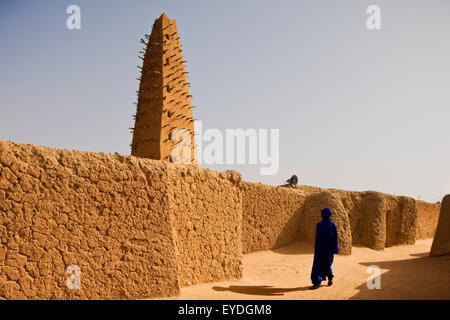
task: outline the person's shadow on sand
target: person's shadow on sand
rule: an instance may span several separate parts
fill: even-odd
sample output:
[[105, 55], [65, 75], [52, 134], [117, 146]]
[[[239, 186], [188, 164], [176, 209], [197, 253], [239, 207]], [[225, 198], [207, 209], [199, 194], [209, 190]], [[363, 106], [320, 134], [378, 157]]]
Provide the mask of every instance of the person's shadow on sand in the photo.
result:
[[281, 296], [288, 292], [305, 291], [309, 289], [309, 286], [304, 287], [288, 288], [275, 288], [271, 286], [235, 286], [223, 287], [215, 286], [211, 288], [216, 291], [228, 291], [241, 294], [254, 295], [277, 296]]

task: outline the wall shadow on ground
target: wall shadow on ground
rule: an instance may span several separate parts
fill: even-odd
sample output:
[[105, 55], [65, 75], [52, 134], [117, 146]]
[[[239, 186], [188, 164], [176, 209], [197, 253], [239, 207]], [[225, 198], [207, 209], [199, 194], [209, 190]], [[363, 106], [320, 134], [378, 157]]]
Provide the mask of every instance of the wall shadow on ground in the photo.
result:
[[383, 269], [388, 269], [388, 271], [382, 270], [381, 279], [381, 289], [377, 290], [368, 290], [366, 282], [357, 287], [360, 292], [349, 299], [362, 299], [377, 300], [381, 299], [400, 300], [406, 299], [410, 300], [427, 299], [450, 299], [450, 256], [436, 257], [429, 257], [427, 252], [423, 253], [413, 254], [410, 259], [393, 261], [379, 261], [360, 263], [361, 265], [366, 266], [376, 265]]
[[273, 296], [282, 296], [286, 293], [290, 292], [303, 291], [309, 290], [309, 286], [304, 287], [286, 288], [278, 288], [271, 286], [232, 286], [226, 287], [214, 286], [212, 289], [216, 291], [228, 291], [240, 294], [249, 295]]
[[294, 241], [294, 242], [286, 246], [281, 248], [273, 249], [271, 251], [278, 254], [287, 255], [310, 255], [314, 254], [314, 242], [310, 241]]

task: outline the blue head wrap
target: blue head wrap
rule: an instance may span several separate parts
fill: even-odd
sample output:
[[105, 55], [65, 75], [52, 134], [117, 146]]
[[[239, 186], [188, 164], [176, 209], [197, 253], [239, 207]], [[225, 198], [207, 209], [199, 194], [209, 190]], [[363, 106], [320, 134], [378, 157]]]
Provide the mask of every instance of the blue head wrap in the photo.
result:
[[322, 216], [330, 216], [334, 213], [330, 210], [332, 209], [327, 208], [323, 208], [321, 212]]

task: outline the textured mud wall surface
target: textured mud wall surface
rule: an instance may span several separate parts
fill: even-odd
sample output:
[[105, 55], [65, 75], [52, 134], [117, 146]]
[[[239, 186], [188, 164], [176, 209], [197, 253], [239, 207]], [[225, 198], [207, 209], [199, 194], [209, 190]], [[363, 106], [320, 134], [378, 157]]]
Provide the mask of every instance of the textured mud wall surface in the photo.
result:
[[450, 254], [450, 195], [446, 195], [442, 201], [440, 213], [437, 228], [435, 233], [431, 250], [430, 255], [435, 256]]
[[[32, 298], [37, 299], [105, 299], [158, 297], [178, 294], [180, 286], [242, 277], [242, 253], [278, 248], [296, 240], [313, 240], [321, 209], [328, 206], [334, 211], [333, 220], [337, 224], [341, 254], [351, 254], [352, 243], [378, 249], [391, 245], [413, 243], [419, 230], [423, 233], [432, 232], [436, 209], [406, 197], [396, 197], [372, 191], [356, 192], [308, 187], [287, 188], [242, 182], [240, 174], [232, 171], [221, 173], [189, 166], [180, 166], [158, 161], [123, 156], [60, 150], [0, 141], [0, 299]], [[438, 228], [433, 245], [432, 254], [450, 253], [449, 236], [450, 196], [443, 200]], [[81, 268], [81, 290], [69, 290], [65, 284], [69, 276], [66, 271], [72, 264]]]
[[414, 243], [416, 224], [416, 212], [414, 199], [404, 197], [396, 197], [372, 191], [362, 192], [354, 192], [332, 189], [321, 189], [317, 193], [315, 189], [298, 187], [312, 193], [307, 197], [302, 211], [303, 221], [300, 227], [299, 240], [314, 240], [316, 224], [321, 220], [320, 212], [323, 207], [330, 207], [334, 213], [332, 219], [337, 225], [340, 249], [341, 254], [351, 254], [352, 244], [366, 246], [378, 250], [390, 245]]
[[396, 197], [387, 195], [385, 196], [386, 202], [386, 239], [385, 245], [386, 247], [394, 245], [409, 244], [414, 244], [416, 239], [417, 221], [417, 214], [416, 201], [411, 198], [402, 196]]
[[[160, 162], [127, 157], [69, 151], [64, 151], [0, 141], [0, 298], [13, 299], [31, 298], [36, 299], [87, 299], [137, 298], [174, 295], [179, 292], [176, 255], [168, 209], [167, 184], [167, 171]], [[81, 270], [81, 290], [69, 290], [65, 284], [70, 275], [65, 272], [70, 265], [78, 265]]]
[[241, 178], [239, 173], [231, 171], [220, 173], [209, 170], [199, 169], [187, 166], [181, 166], [169, 165], [171, 192], [170, 210], [174, 217], [174, 225], [176, 245], [178, 250], [178, 262], [181, 285], [189, 285], [220, 280], [242, 278], [242, 196], [240, 188]]
[[422, 239], [433, 238], [437, 225], [439, 217], [440, 207], [442, 207], [438, 204], [434, 204], [416, 200], [417, 216], [417, 222], [416, 239]]
[[267, 185], [244, 182], [242, 183], [243, 201], [242, 209], [243, 213], [243, 235], [242, 239], [243, 245], [243, 252], [247, 253], [262, 250], [267, 250], [281, 247], [289, 244], [298, 239], [298, 231], [302, 223], [301, 210], [306, 197], [304, 193], [295, 189], [280, 187], [267, 186]]
[[[313, 241], [315, 236], [315, 226], [321, 219], [320, 212], [322, 208], [329, 207], [333, 212], [332, 220], [336, 223], [338, 232], [340, 253], [346, 255], [351, 254], [352, 244], [368, 245], [368, 233], [379, 232], [376, 228], [380, 225], [372, 220], [379, 218], [379, 215], [382, 211], [382, 197], [375, 193], [368, 192], [366, 193], [353, 192], [331, 189], [322, 189], [321, 192], [311, 194], [307, 199], [304, 209], [305, 220], [300, 230], [300, 239]], [[364, 203], [362, 198], [366, 198]]]
[[341, 254], [350, 254], [352, 245], [351, 229], [347, 210], [343, 205], [341, 199], [332, 193], [327, 191], [313, 193], [307, 197], [303, 208], [303, 220], [298, 235], [299, 240], [305, 240], [314, 241], [316, 228], [317, 223], [321, 221], [321, 210], [326, 207], [328, 207], [334, 212], [332, 219], [336, 224], [338, 232], [339, 248]]
[[299, 186], [295, 188], [276, 187], [243, 182], [242, 186], [243, 198], [243, 247], [244, 253], [272, 249], [286, 245], [295, 240], [314, 241], [316, 225], [321, 221], [320, 211], [325, 207], [331, 208], [335, 214], [331, 218], [337, 225], [340, 249], [340, 253], [346, 255], [351, 254], [352, 245], [360, 245], [379, 250], [388, 246], [414, 243], [417, 226], [417, 212], [415, 200], [407, 197], [397, 197], [373, 191], [356, 192], [333, 189], [325, 189], [307, 186]]

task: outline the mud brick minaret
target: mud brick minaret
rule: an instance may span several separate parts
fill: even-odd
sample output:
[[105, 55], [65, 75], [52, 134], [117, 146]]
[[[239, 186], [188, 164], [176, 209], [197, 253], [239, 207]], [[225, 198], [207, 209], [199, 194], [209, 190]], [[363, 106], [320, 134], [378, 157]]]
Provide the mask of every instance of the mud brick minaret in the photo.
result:
[[[141, 76], [138, 94], [137, 109], [133, 131], [133, 138], [131, 146], [131, 154], [138, 157], [155, 159], [164, 161], [197, 165], [195, 159], [194, 122], [190, 95], [180, 41], [175, 20], [170, 19], [163, 13], [160, 18], [155, 20], [150, 37], [146, 35], [140, 42], [147, 46], [143, 52], [143, 64], [141, 68]], [[189, 154], [179, 153], [173, 158], [172, 150], [182, 149], [182, 145], [175, 146], [184, 142], [182, 138], [176, 139], [177, 134], [173, 135], [178, 129], [184, 129], [185, 134], [190, 136], [190, 148], [184, 150], [190, 150]]]

